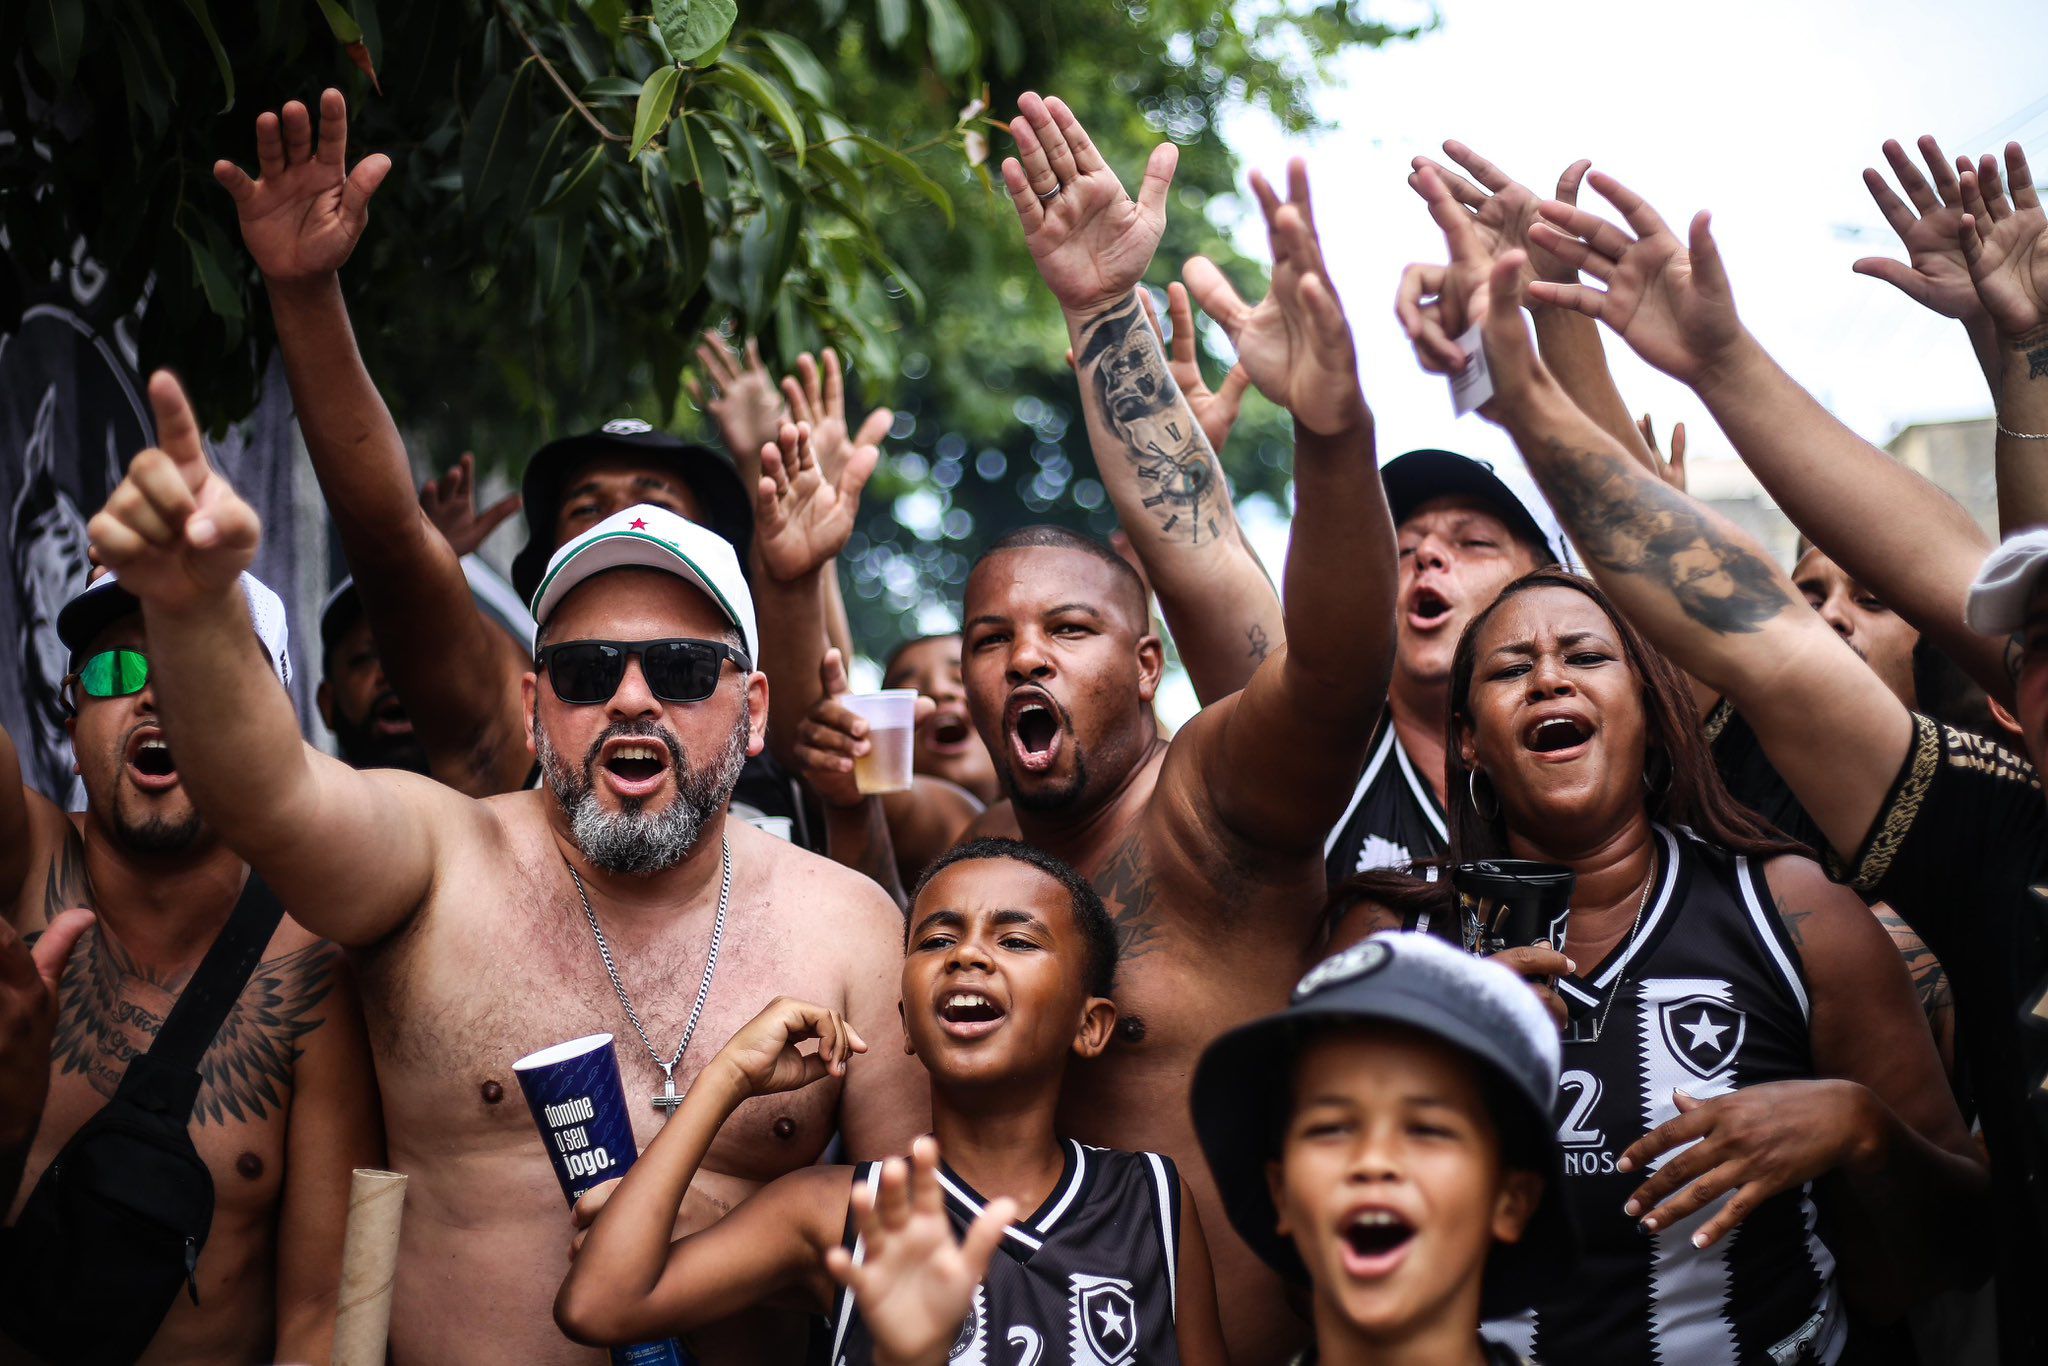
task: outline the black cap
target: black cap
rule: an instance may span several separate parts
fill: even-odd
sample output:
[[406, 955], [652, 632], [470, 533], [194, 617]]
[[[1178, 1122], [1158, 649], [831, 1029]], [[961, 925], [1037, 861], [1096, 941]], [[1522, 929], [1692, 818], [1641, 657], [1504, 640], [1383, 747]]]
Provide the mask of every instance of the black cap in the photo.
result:
[[1296, 1284], [1307, 1285], [1308, 1273], [1291, 1239], [1280, 1235], [1265, 1168], [1278, 1155], [1275, 1138], [1291, 1103], [1292, 1059], [1305, 1025], [1323, 1023], [1391, 1023], [1422, 1032], [1469, 1056], [1494, 1085], [1488, 1089], [1505, 1112], [1494, 1115], [1511, 1165], [1538, 1169], [1546, 1182], [1537, 1207], [1518, 1243], [1496, 1243], [1485, 1267], [1481, 1311], [1488, 1319], [1518, 1312], [1533, 1303], [1577, 1255], [1577, 1235], [1564, 1201], [1561, 1156], [1553, 1118], [1561, 1060], [1557, 1029], [1526, 983], [1505, 968], [1461, 952], [1427, 933], [1397, 932], [1374, 935], [1318, 964], [1298, 983], [1288, 1009], [1241, 1026], [1212, 1042], [1197, 1065], [1191, 1103], [1197, 1133], [1232, 1225], [1264, 1262]]
[[1471, 499], [1493, 509], [1514, 536], [1541, 550], [1547, 563], [1561, 563], [1553, 544], [1521, 499], [1496, 473], [1489, 463], [1448, 451], [1423, 448], [1403, 454], [1381, 467], [1381, 478], [1394, 523], [1397, 527], [1421, 505], [1435, 498], [1454, 496]]
[[748, 564], [753, 526], [752, 499], [730, 455], [711, 447], [683, 441], [637, 418], [612, 420], [598, 430], [553, 441], [535, 453], [522, 476], [523, 509], [528, 539], [511, 566], [512, 583], [523, 600], [532, 599], [555, 549], [554, 528], [565, 486], [580, 462], [599, 456], [628, 455], [672, 468], [699, 501], [703, 524], [733, 544], [743, 568]]

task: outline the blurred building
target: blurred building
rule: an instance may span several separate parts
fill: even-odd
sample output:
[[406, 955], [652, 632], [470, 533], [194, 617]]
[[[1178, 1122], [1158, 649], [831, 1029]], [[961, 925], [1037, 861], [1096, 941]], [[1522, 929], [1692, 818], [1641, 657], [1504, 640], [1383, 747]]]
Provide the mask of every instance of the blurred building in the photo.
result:
[[[1994, 538], [1998, 535], [1994, 469], [1994, 422], [1985, 419], [1908, 424], [1884, 446], [1890, 454], [1956, 499]], [[1744, 464], [1734, 459], [1703, 459], [1688, 463], [1689, 491], [1760, 542], [1778, 564], [1789, 569], [1794, 562], [1798, 533]]]

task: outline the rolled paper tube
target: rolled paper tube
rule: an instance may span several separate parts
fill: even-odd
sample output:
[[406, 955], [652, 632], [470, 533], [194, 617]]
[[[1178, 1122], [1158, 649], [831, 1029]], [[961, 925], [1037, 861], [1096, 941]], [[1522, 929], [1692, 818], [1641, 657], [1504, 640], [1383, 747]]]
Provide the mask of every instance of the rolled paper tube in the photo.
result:
[[356, 1169], [352, 1175], [331, 1366], [384, 1366], [407, 1178], [406, 1174], [370, 1169]]

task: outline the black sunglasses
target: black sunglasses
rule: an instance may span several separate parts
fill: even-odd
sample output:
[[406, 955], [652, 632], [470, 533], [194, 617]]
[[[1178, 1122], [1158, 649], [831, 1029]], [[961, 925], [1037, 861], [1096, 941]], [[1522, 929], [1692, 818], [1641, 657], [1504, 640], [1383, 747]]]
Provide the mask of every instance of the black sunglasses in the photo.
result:
[[616, 693], [630, 657], [639, 656], [643, 675], [654, 696], [668, 703], [702, 702], [716, 690], [724, 661], [731, 660], [743, 674], [752, 671], [747, 654], [723, 642], [684, 638], [641, 641], [574, 640], [549, 645], [536, 652], [536, 665], [546, 673], [558, 699], [574, 705], [594, 705], [606, 702]]

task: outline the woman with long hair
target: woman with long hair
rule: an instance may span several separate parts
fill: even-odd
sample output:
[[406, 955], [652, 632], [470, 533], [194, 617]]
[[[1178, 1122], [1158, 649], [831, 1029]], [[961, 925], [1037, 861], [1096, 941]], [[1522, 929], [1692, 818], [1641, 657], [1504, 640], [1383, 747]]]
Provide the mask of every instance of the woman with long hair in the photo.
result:
[[[1587, 1249], [1577, 1274], [1526, 1320], [1491, 1327], [1538, 1362], [1836, 1361], [1846, 1332], [1836, 1259], [1867, 1278], [1899, 1270], [1898, 1252], [1950, 1245], [1944, 1235], [1981, 1201], [1984, 1179], [1896, 953], [1863, 903], [1726, 793], [1705, 745], [1686, 682], [1584, 577], [1543, 569], [1515, 581], [1467, 627], [1453, 660], [1447, 758], [1452, 863], [1510, 857], [1566, 865], [1577, 875], [1556, 991], [1568, 1008], [1559, 1106], [1567, 1191]], [[1817, 1191], [1831, 1214], [1826, 1236], [1818, 1229]]]

